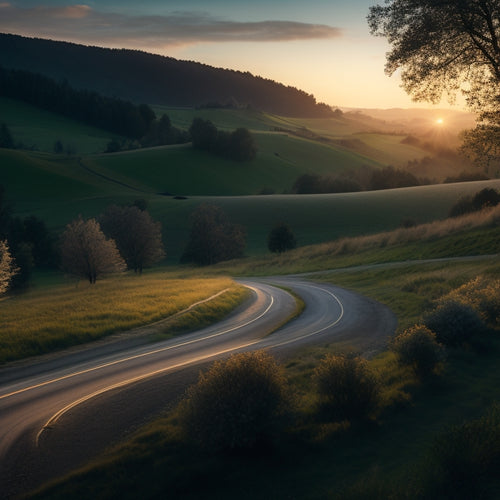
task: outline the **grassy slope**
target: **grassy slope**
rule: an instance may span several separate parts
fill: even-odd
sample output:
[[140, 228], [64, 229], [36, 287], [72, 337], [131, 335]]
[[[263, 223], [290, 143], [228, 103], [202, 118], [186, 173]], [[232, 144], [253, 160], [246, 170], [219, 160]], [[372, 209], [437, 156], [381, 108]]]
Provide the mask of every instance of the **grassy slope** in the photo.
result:
[[46, 151], [53, 151], [54, 144], [57, 140], [61, 141], [65, 150], [69, 145], [79, 154], [84, 154], [103, 151], [112, 134], [93, 127], [87, 126], [75, 121], [30, 105], [22, 102], [0, 97], [0, 123], [7, 123], [16, 143], [23, 143], [26, 147]]
[[[247, 255], [267, 254], [267, 233], [277, 221], [285, 221], [292, 227], [300, 246], [327, 241], [343, 236], [352, 236], [392, 229], [398, 226], [403, 219], [410, 218], [423, 222], [444, 218], [452, 205], [462, 196], [476, 192], [486, 186], [500, 188], [500, 180], [480, 182], [429, 186], [383, 191], [326, 195], [314, 195], [226, 196], [222, 197], [202, 196], [180, 200], [128, 188], [92, 174], [85, 170], [76, 159], [64, 159], [50, 154], [0, 150], [3, 177], [2, 181], [18, 215], [36, 214], [47, 222], [50, 228], [60, 229], [77, 215], [96, 216], [110, 203], [129, 203], [138, 198], [145, 197], [149, 201], [151, 214], [162, 223], [168, 257], [171, 262], [177, 262], [189, 235], [189, 214], [200, 204], [206, 202], [219, 205], [228, 213], [233, 221], [243, 225], [248, 233]], [[116, 174], [104, 168], [102, 174], [113, 175], [119, 180], [147, 189], [147, 165], [137, 170], [137, 179], [133, 180], [123, 174]], [[83, 164], [93, 166], [86, 157]], [[138, 177], [144, 171], [144, 178]], [[198, 154], [190, 150], [188, 154]]]

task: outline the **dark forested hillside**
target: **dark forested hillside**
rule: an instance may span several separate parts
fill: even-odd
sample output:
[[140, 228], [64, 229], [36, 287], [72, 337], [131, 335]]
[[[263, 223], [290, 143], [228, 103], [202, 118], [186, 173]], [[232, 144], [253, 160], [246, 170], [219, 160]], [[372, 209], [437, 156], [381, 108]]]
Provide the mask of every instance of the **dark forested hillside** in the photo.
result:
[[133, 101], [178, 106], [197, 106], [233, 103], [287, 116], [308, 117], [327, 116], [333, 112], [329, 107], [316, 101], [313, 96], [295, 88], [283, 85], [274, 81], [254, 76], [250, 73], [216, 68], [207, 65], [125, 49], [107, 49], [41, 39], [35, 39], [0, 33], [0, 65], [9, 68], [21, 69], [68, 81], [70, 85], [77, 88], [94, 90], [105, 95]]

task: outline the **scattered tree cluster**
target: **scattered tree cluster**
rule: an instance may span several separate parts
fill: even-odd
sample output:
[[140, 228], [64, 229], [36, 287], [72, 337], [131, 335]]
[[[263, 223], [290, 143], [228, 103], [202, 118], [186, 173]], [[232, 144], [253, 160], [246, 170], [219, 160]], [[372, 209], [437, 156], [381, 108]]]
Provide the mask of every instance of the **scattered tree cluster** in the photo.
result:
[[245, 232], [241, 226], [231, 223], [224, 212], [220, 207], [208, 204], [203, 204], [198, 207], [191, 216], [192, 220], [190, 235], [189, 239], [181, 259], [182, 264], [191, 262], [200, 265], [211, 265], [223, 261], [241, 257], [243, 254], [246, 242]]
[[284, 116], [311, 117], [331, 116], [334, 112], [328, 105], [317, 102], [314, 96], [296, 88], [244, 72], [217, 68], [198, 63], [154, 55], [135, 50], [114, 50], [39, 39], [27, 38], [15, 35], [0, 34], [0, 66], [22, 69], [67, 79], [71, 85], [80, 88], [90, 88], [106, 95], [112, 95], [134, 102], [151, 102], [174, 106], [197, 106], [212, 102], [226, 102], [230, 96], [242, 106], [276, 113]]
[[61, 259], [62, 269], [72, 275], [87, 279], [92, 285], [99, 278], [108, 273], [122, 272], [127, 268], [141, 274], [144, 268], [162, 260], [165, 256], [162, 240], [161, 227], [160, 223], [154, 221], [139, 199], [133, 206], [111, 206], [100, 216], [99, 220], [94, 219], [84, 220], [80, 217], [68, 224], [61, 238]]
[[257, 151], [254, 139], [250, 132], [245, 128], [239, 128], [232, 132], [228, 132], [217, 129], [215, 125], [209, 120], [205, 120], [201, 118], [195, 118], [190, 127], [189, 131], [194, 148], [197, 149], [210, 152], [236, 161], [248, 161], [254, 159]]

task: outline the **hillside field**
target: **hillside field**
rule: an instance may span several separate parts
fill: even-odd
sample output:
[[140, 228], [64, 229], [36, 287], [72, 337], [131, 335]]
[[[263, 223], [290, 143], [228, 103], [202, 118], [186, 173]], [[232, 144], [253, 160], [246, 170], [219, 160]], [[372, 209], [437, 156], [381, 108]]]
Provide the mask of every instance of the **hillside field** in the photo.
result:
[[[35, 214], [46, 222], [50, 228], [58, 232], [76, 216], [96, 217], [109, 205], [131, 203], [140, 197], [147, 200], [153, 217], [161, 221], [169, 263], [177, 262], [187, 241], [192, 211], [203, 202], [222, 206], [232, 221], [243, 225], [247, 232], [247, 255], [259, 255], [267, 253], [267, 234], [276, 222], [284, 221], [290, 225], [298, 240], [300, 246], [327, 241], [341, 237], [373, 233], [396, 228], [406, 219], [424, 222], [445, 218], [451, 206], [462, 196], [474, 193], [486, 187], [500, 188], [500, 180], [427, 186], [391, 190], [354, 193], [314, 195], [206, 196], [188, 196], [184, 199], [176, 199], [172, 196], [154, 194], [148, 169], [136, 169], [134, 178], [122, 175], [116, 175], [111, 168], [100, 170], [101, 174], [109, 174], [109, 178], [104, 178], [85, 169], [77, 158], [69, 159], [50, 154], [0, 150], [0, 161], [2, 165], [2, 183], [17, 215], [24, 216]], [[164, 187], [156, 192], [166, 191]], [[85, 159], [84, 164], [92, 164]]]

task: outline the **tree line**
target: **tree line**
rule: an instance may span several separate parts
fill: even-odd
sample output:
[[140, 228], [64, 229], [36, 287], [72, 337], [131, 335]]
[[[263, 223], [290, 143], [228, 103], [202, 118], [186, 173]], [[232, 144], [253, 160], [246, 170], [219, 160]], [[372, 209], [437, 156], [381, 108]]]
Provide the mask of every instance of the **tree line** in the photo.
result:
[[56, 41], [28, 38], [7, 34], [0, 34], [0, 64], [6, 67], [27, 70], [58, 78], [65, 78], [72, 85], [79, 88], [89, 88], [104, 94], [135, 102], [150, 102], [174, 106], [198, 107], [210, 103], [219, 103], [223, 105], [229, 101], [240, 107], [250, 107], [287, 116], [306, 117], [322, 117], [332, 115], [332, 110], [327, 104], [317, 102], [314, 96], [299, 89], [245, 72], [218, 68], [191, 61], [184, 61], [134, 50], [101, 48]]
[[121, 99], [102, 96], [98, 92], [87, 90], [77, 90], [71, 87], [67, 81], [58, 82], [43, 75], [22, 70], [6, 69], [0, 66], [0, 95], [26, 102], [30, 104], [82, 122], [129, 138], [140, 139], [147, 133], [156, 117], [152, 109], [146, 104], [136, 105]]
[[392, 189], [396, 188], [417, 186], [431, 184], [430, 180], [426, 178], [419, 178], [409, 172], [389, 166], [378, 169], [367, 168], [355, 171], [338, 176], [322, 176], [314, 174], [303, 174], [297, 178], [292, 187], [292, 192], [296, 194], [313, 194], [353, 192]]

